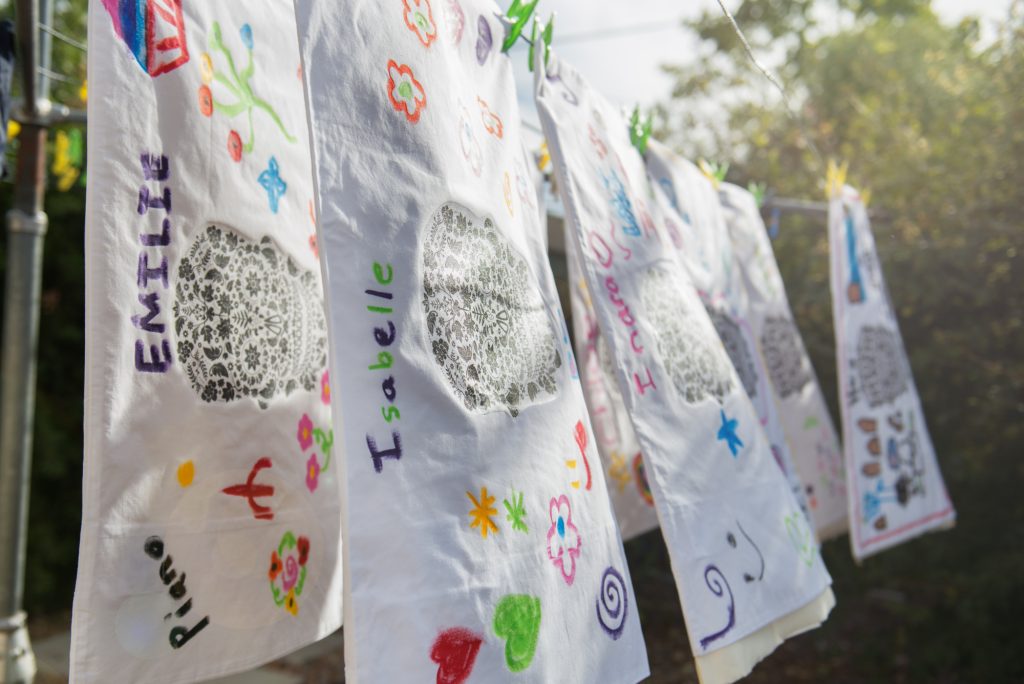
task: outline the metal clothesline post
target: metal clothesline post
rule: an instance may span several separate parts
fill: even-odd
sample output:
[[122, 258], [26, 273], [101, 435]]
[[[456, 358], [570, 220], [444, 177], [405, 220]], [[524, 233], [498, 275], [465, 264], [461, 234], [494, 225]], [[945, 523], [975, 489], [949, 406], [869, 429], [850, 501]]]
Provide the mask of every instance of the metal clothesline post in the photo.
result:
[[23, 598], [36, 381], [36, 370], [43, 245], [48, 222], [43, 206], [48, 127], [52, 121], [49, 98], [50, 34], [40, 34], [39, 25], [52, 23], [53, 0], [16, 0], [17, 66], [21, 72], [22, 104], [14, 116], [22, 125], [16, 164], [13, 205], [6, 215], [7, 261], [0, 380], [0, 658], [0, 681], [4, 684], [32, 684], [37, 669], [29, 638], [22, 602]]

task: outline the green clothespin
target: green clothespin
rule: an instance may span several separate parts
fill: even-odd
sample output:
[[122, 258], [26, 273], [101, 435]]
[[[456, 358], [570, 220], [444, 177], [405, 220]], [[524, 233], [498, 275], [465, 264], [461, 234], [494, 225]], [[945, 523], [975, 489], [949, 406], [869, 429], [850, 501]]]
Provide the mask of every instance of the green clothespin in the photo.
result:
[[701, 171], [712, 183], [716, 190], [717, 190], [721, 182], [725, 180], [729, 167], [729, 163], [711, 163], [704, 159], [699, 159], [697, 166]]
[[766, 184], [762, 183], [750, 182], [747, 187], [748, 191], [752, 194], [759, 209], [763, 203], [767, 188]]
[[631, 143], [643, 156], [646, 152], [653, 125], [653, 118], [650, 114], [643, 120], [641, 120], [639, 106], [636, 106], [630, 118], [630, 124], [629, 128]]
[[510, 24], [502, 45], [502, 52], [508, 52], [519, 38], [529, 19], [540, 0], [534, 0], [524, 3], [519, 0], [514, 0], [505, 15], [505, 17]]
[[[544, 56], [544, 65], [548, 64], [553, 33], [554, 14], [551, 14], [546, 24], [542, 24], [540, 31], [540, 35], [543, 39], [545, 47]], [[535, 16], [532, 31], [528, 57], [529, 61], [528, 66], [530, 71], [533, 72], [534, 60], [534, 48], [538, 39], [538, 25], [539, 23]]]

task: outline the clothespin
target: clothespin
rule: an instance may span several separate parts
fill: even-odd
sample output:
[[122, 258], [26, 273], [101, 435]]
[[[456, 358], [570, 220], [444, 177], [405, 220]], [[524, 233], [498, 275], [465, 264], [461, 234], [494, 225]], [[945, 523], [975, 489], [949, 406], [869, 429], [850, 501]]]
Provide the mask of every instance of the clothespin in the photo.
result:
[[551, 161], [549, 149], [546, 140], [544, 140], [537, 151], [534, 155], [535, 160], [538, 170], [546, 174], [550, 166]]
[[[545, 66], [548, 64], [553, 33], [554, 14], [551, 14], [547, 22], [542, 25], [534, 16], [534, 21], [531, 34], [531, 39], [529, 44], [528, 63], [529, 70], [532, 72], [534, 63], [534, 48], [538, 39], [538, 32], [544, 43], [544, 62]], [[542, 27], [538, 30], [538, 24]]]
[[79, 89], [78, 94], [79, 98], [82, 103], [87, 103], [88, 91], [87, 80], [82, 83]]
[[57, 186], [60, 191], [66, 192], [72, 188], [80, 175], [80, 169], [83, 159], [82, 135], [80, 130], [76, 128], [69, 131], [59, 130], [55, 133], [54, 146], [54, 158], [50, 169], [57, 177]]
[[520, 2], [520, 0], [513, 0], [512, 4], [504, 15], [503, 19], [507, 22], [508, 26], [505, 38], [502, 45], [502, 52], [507, 53], [519, 38], [529, 19], [540, 0], [532, 0], [532, 2]]
[[632, 145], [640, 152], [641, 156], [645, 155], [652, 129], [653, 123], [652, 115], [648, 115], [645, 119], [641, 120], [639, 106], [636, 106], [631, 114], [629, 130]]
[[766, 184], [762, 183], [757, 183], [752, 181], [748, 183], [747, 189], [754, 198], [758, 208], [762, 207], [767, 188]]
[[9, 119], [7, 126], [7, 137], [8, 141], [14, 140], [18, 135], [20, 133], [21, 127], [19, 123], [13, 119]]
[[830, 159], [828, 163], [826, 178], [826, 191], [827, 199], [832, 199], [840, 194], [845, 184], [848, 170], [848, 163], [844, 161], [841, 165], [837, 164], [834, 160]]
[[698, 161], [698, 167], [711, 183], [716, 190], [725, 178], [729, 168], [728, 162], [720, 164], [709, 162], [703, 158]]

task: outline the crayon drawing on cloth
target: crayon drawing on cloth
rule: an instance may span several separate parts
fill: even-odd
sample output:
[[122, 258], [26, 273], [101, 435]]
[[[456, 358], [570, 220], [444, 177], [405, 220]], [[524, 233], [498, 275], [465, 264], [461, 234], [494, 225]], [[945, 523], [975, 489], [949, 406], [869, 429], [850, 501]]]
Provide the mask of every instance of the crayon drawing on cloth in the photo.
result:
[[551, 152], [573, 239], [598, 320], [616, 367], [616, 377], [644, 456], [645, 469], [669, 552], [699, 673], [704, 682], [729, 682], [743, 676], [787, 636], [819, 625], [834, 604], [830, 583], [806, 519], [773, 457], [762, 428], [689, 277], [669, 241], [639, 154], [630, 146], [626, 123], [612, 105], [594, 92], [572, 68], [552, 55], [549, 65], [536, 60], [535, 83], [538, 108]]
[[823, 540], [839, 535], [847, 529], [846, 488], [840, 444], [815, 372], [792, 314], [770, 240], [753, 195], [743, 188], [724, 182], [719, 189], [725, 220], [733, 251], [735, 267], [744, 288], [746, 317], [768, 381], [763, 385], [770, 390], [798, 476], [803, 485], [809, 510], [819, 538]]
[[331, 427], [327, 332], [312, 208], [313, 188], [293, 7], [283, 0], [262, 3], [258, 12], [243, 2], [193, 3], [103, 0], [89, 6], [89, 176], [86, 227], [86, 359], [84, 513], [71, 642], [71, 679], [76, 682], [146, 681], [158, 684], [199, 680], [251, 668], [326, 636], [341, 625], [340, 452]]
[[637, 682], [649, 673], [635, 600], [545, 249], [538, 202], [523, 150], [511, 63], [500, 50], [505, 31], [492, 4], [478, 0], [321, 3], [300, 0], [297, 10], [315, 162], [334, 372], [346, 379], [336, 390], [334, 406], [346, 440], [346, 682], [432, 681]]
[[847, 479], [851, 546], [855, 558], [863, 558], [931, 530], [950, 527], [955, 521], [955, 512], [944, 484], [879, 261], [866, 210], [857, 191], [847, 185], [830, 198], [828, 220], [833, 310], [835, 322], [840, 401]]

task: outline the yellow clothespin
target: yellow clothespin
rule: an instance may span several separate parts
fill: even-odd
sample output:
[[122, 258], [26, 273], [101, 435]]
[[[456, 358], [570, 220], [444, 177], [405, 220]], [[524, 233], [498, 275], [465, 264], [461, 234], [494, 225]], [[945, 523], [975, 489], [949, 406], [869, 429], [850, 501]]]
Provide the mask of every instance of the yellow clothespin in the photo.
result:
[[538, 168], [542, 173], [547, 173], [551, 162], [550, 154], [546, 140], [544, 140], [538, 150], [534, 155], [535, 161]]
[[78, 92], [79, 97], [82, 103], [87, 103], [88, 91], [87, 80], [82, 82], [82, 84]]
[[20, 132], [21, 128], [20, 124], [12, 119], [8, 121], [7, 131], [7, 135], [8, 141], [14, 140]]
[[704, 159], [699, 159], [697, 165], [700, 170], [708, 179], [717, 191], [721, 183], [726, 177], [729, 167], [728, 163], [721, 164], [711, 163]]
[[844, 161], [841, 165], [830, 159], [828, 163], [826, 178], [826, 193], [827, 199], [832, 199], [840, 194], [845, 184], [848, 170], [848, 162]]

